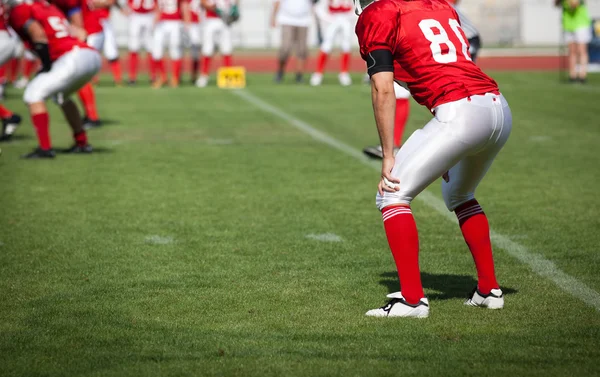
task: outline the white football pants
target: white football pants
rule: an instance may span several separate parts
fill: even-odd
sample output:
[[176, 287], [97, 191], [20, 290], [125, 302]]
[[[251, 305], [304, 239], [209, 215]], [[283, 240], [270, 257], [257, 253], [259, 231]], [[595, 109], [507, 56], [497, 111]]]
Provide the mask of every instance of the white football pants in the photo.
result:
[[170, 59], [177, 60], [181, 59], [183, 54], [182, 47], [183, 22], [178, 20], [165, 20], [160, 22], [155, 26], [152, 50], [152, 56], [154, 60], [159, 60], [163, 58], [165, 40], [168, 41]]
[[233, 49], [231, 28], [225, 24], [223, 20], [219, 18], [205, 18], [203, 21], [203, 35], [202, 56], [214, 56], [216, 45], [218, 42], [220, 54], [224, 55], [231, 55]]
[[4, 31], [0, 31], [0, 66], [4, 65], [5, 63], [13, 57], [15, 53], [15, 49], [16, 45], [11, 37], [8, 32]]
[[103, 53], [107, 60], [112, 61], [116, 60], [119, 56], [118, 47], [116, 42], [116, 38], [112, 26], [108, 20], [102, 20], [101, 23], [104, 31], [88, 35], [86, 42], [87, 42], [88, 46], [92, 47], [98, 51]]
[[331, 18], [331, 23], [326, 27], [321, 47], [321, 51], [327, 53], [331, 52], [337, 35], [340, 34], [340, 47], [343, 53], [351, 52], [353, 34], [353, 24], [351, 16], [345, 13], [341, 14], [334, 14]]
[[147, 13], [135, 13], [135, 12], [129, 15], [128, 26], [129, 37], [128, 44], [128, 48], [130, 52], [139, 52], [139, 51], [143, 45], [146, 52], [151, 52], [153, 40], [152, 31], [154, 24], [155, 15], [153, 12]]
[[445, 204], [450, 211], [454, 211], [458, 206], [474, 198], [476, 188], [491, 166], [495, 158], [508, 139], [512, 126], [512, 116], [508, 104], [502, 95], [487, 94], [467, 98], [442, 105], [434, 109], [435, 117], [424, 127], [414, 132], [396, 155], [392, 176], [400, 180], [400, 190], [393, 193], [385, 192], [383, 196], [377, 194], [376, 204], [380, 210], [390, 205], [410, 204], [415, 197], [433, 182], [448, 171], [449, 181], [442, 181], [442, 188]]
[[91, 80], [100, 70], [102, 62], [101, 56], [97, 51], [92, 49], [75, 47], [73, 50], [65, 54], [53, 63], [50, 71], [38, 74], [30, 81], [25, 90], [23, 98], [26, 104], [30, 104], [44, 101], [49, 98], [53, 97], [60, 104], [74, 92], [78, 90]]

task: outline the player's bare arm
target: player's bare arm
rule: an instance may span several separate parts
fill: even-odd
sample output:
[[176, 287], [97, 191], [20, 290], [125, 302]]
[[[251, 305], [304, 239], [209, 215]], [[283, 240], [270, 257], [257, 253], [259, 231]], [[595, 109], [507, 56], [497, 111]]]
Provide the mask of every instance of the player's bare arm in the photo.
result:
[[78, 11], [69, 13], [68, 17], [70, 25], [71, 33], [74, 36], [79, 40], [83, 42], [87, 39], [88, 33], [84, 30], [83, 17], [81, 11]]
[[273, 5], [273, 10], [271, 16], [271, 27], [275, 28], [277, 25], [277, 15], [279, 11], [280, 3], [279, 1], [275, 1]]
[[46, 72], [50, 71], [52, 64], [49, 51], [48, 40], [43, 27], [38, 21], [30, 20], [26, 26], [26, 30], [30, 38], [33, 45], [34, 51], [39, 58], [42, 64], [42, 71]]
[[109, 8], [116, 4], [116, 0], [93, 0], [92, 3], [92, 4], [95, 9], [108, 8]]
[[218, 13], [218, 9], [216, 5], [217, 4], [213, 4], [208, 0], [201, 0], [201, 6], [206, 10], [216, 12]]

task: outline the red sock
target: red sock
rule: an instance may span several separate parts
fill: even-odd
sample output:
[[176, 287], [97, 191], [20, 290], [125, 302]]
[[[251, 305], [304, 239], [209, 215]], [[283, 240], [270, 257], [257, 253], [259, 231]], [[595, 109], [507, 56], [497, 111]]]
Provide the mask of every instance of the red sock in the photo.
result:
[[11, 117], [13, 114], [12, 112], [2, 105], [0, 103], [0, 119], [3, 119]]
[[151, 81], [155, 81], [156, 77], [156, 63], [150, 54], [147, 54], [147, 61], [150, 77]]
[[46, 150], [51, 149], [51, 144], [49, 130], [49, 116], [47, 112], [43, 113], [37, 114], [31, 116], [31, 119], [36, 131], [39, 143], [40, 148]]
[[114, 81], [117, 85], [122, 83], [122, 76], [120, 63], [121, 62], [117, 59], [110, 61], [110, 66], [113, 76]]
[[478, 288], [482, 294], [488, 294], [493, 289], [499, 288], [495, 273], [489, 226], [487, 218], [479, 204], [475, 199], [461, 205], [455, 210], [463, 236], [472, 254], [476, 266], [478, 277]]
[[394, 147], [400, 147], [402, 143], [402, 139], [404, 130], [410, 113], [410, 104], [408, 99], [396, 99], [396, 110], [394, 132]]
[[12, 60], [11, 58], [9, 65], [10, 71], [9, 78], [9, 82], [15, 82], [19, 73], [19, 60], [15, 58], [13, 58]]
[[129, 80], [134, 82], [137, 78], [138, 60], [138, 54], [135, 52], [130, 52], [129, 55]]
[[164, 60], [162, 59], [160, 59], [155, 61], [155, 75], [160, 77], [161, 80], [165, 81], [166, 79], [166, 73], [165, 69]]
[[224, 55], [223, 58], [223, 63], [224, 67], [231, 67], [232, 65], [232, 56], [230, 55]]
[[37, 61], [33, 60], [33, 61], [25, 59], [25, 62], [23, 70], [23, 76], [27, 78], [30, 78], [37, 64]]
[[181, 76], [182, 64], [182, 60], [180, 59], [178, 60], [172, 60], [172, 77], [178, 80], [179, 80]]
[[389, 206], [382, 210], [384, 226], [388, 241], [391, 250], [396, 264], [399, 276], [402, 295], [409, 304], [416, 304], [424, 297], [419, 266], [419, 244], [417, 227], [413, 216], [410, 207], [406, 206]]
[[351, 53], [344, 53], [342, 54], [341, 65], [341, 73], [347, 73], [349, 72], [350, 54]]
[[86, 131], [82, 131], [78, 133], [73, 135], [75, 142], [78, 146], [85, 146], [89, 143], [88, 142]]
[[322, 51], [320, 51], [320, 52], [317, 63], [316, 73], [322, 74], [324, 71], [326, 63], [328, 58], [328, 54]]
[[1, 67], [0, 65], [0, 84], [4, 84], [6, 81], [6, 65], [2, 65]]
[[99, 119], [97, 112], [96, 105], [95, 96], [92, 85], [88, 83], [84, 87], [80, 89], [78, 93], [81, 101], [83, 103], [86, 115], [89, 119], [94, 121]]
[[201, 74], [207, 76], [209, 73], [210, 66], [212, 58], [208, 56], [204, 56], [203, 55], [202, 60]]

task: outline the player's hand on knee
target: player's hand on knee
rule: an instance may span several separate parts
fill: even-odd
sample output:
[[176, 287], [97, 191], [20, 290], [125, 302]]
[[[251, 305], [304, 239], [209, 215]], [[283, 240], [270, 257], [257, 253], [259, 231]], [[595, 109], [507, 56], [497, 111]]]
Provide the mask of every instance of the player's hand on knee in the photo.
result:
[[381, 179], [378, 186], [379, 195], [383, 195], [385, 191], [386, 192], [396, 192], [400, 190], [400, 185], [399, 187], [400, 179], [396, 178], [391, 175], [392, 170], [395, 164], [395, 159], [392, 155], [391, 157], [385, 157], [382, 162], [382, 168]]

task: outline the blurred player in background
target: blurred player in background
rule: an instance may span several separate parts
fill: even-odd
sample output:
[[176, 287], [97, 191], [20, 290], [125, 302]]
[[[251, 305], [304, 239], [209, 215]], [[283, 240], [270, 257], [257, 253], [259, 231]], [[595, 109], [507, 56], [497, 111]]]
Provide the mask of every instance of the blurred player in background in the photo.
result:
[[232, 65], [232, 55], [233, 48], [231, 28], [231, 24], [235, 22], [239, 19], [239, 8], [237, 0], [201, 0], [201, 4], [206, 16], [203, 22], [203, 30], [202, 61], [201, 74], [196, 83], [197, 87], [206, 87], [209, 81], [209, 76], [211, 61], [215, 53], [217, 42], [219, 50], [223, 57], [223, 66], [228, 67]]
[[156, 22], [154, 31], [153, 48], [152, 55], [155, 65], [156, 79], [153, 84], [153, 88], [157, 89], [162, 87], [167, 81], [165, 66], [163, 58], [165, 40], [168, 44], [171, 61], [171, 70], [170, 87], [179, 87], [182, 64], [183, 46], [182, 37], [184, 29], [184, 24], [189, 25], [191, 19], [190, 10], [190, 5], [188, 0], [158, 0], [156, 14]]
[[569, 77], [570, 82], [575, 83], [577, 82], [582, 83], [586, 82], [589, 59], [588, 50], [588, 45], [592, 40], [593, 36], [591, 28], [592, 26], [592, 21], [587, 8], [583, 0], [555, 0], [555, 5], [562, 7], [562, 17], [565, 40], [568, 46], [568, 55]]
[[138, 55], [141, 48], [143, 46], [147, 56], [148, 65], [150, 72], [150, 79], [153, 83], [155, 79], [154, 69], [155, 65], [151, 56], [153, 39], [152, 30], [154, 26], [156, 5], [155, 0], [128, 0], [128, 10], [125, 12], [128, 17], [128, 35], [129, 65], [129, 84], [133, 85], [137, 82], [138, 66]]
[[[383, 317], [411, 317], [424, 318], [429, 316], [429, 303], [424, 294], [419, 267], [419, 240], [417, 228], [410, 205], [413, 199], [427, 187], [441, 177], [443, 197], [447, 208], [456, 214], [462, 233], [474, 259], [478, 277], [477, 285], [466, 301], [466, 305], [500, 310], [504, 305], [503, 294], [496, 279], [488, 221], [481, 207], [475, 198], [475, 190], [509, 137], [512, 126], [511, 112], [495, 81], [483, 73], [473, 62], [468, 50], [469, 46], [455, 11], [445, 0], [355, 0], [356, 10], [360, 15], [356, 29], [362, 58], [367, 62], [371, 83], [373, 108], [383, 151], [382, 167], [376, 202], [382, 213], [385, 231], [399, 274], [401, 291], [387, 295], [391, 299], [384, 307], [367, 311], [366, 316]], [[393, 136], [395, 110], [394, 81], [407, 85], [418, 104], [427, 107], [435, 116], [425, 127], [414, 132], [395, 156]]]
[[167, 41], [169, 48], [169, 55], [171, 58], [171, 78], [169, 84], [174, 88], [179, 86], [179, 82], [181, 75], [181, 59], [183, 55], [183, 43], [182, 39], [184, 27], [184, 24], [189, 25], [191, 17], [190, 12], [190, 5], [188, 0], [158, 0], [156, 12], [156, 24], [154, 28], [154, 40], [152, 48], [152, 58], [154, 59], [156, 78], [152, 87], [159, 90], [167, 81], [167, 75], [163, 58], [165, 41]]
[[308, 31], [312, 21], [313, 3], [318, 0], [274, 0], [273, 10], [271, 18], [271, 26], [274, 28], [281, 25], [281, 45], [279, 53], [278, 70], [275, 77], [275, 82], [280, 82], [283, 80], [287, 63], [293, 49], [297, 57], [296, 74], [296, 82], [301, 83], [306, 70], [308, 55], [308, 49], [307, 45]]
[[52, 148], [49, 129], [50, 120], [45, 101], [51, 97], [59, 104], [73, 132], [74, 144], [67, 152], [72, 153], [90, 153], [92, 149], [87, 140], [87, 136], [77, 106], [68, 96], [91, 80], [101, 67], [101, 59], [100, 54], [72, 35], [72, 31], [83, 35], [85, 32], [70, 24], [62, 12], [56, 7], [42, 0], [35, 2], [26, 2], [22, 0], [2, 0], [9, 14], [9, 24], [17, 32], [24, 43], [36, 53], [42, 64], [41, 71], [31, 81], [26, 88], [23, 98], [29, 109], [32, 120], [40, 146], [23, 158], [55, 158], [55, 153]]
[[340, 45], [342, 53], [340, 73], [338, 79], [342, 86], [351, 86], [352, 80], [349, 74], [349, 67], [352, 43], [354, 38], [353, 30], [355, 17], [353, 4], [352, 0], [321, 0], [321, 3], [316, 6], [318, 20], [322, 23], [328, 25], [325, 29], [315, 72], [312, 76], [310, 82], [311, 86], [317, 86], [321, 85], [326, 64], [333, 47], [336, 37], [340, 35]]
[[458, 7], [460, 0], [449, 0], [448, 2], [450, 3], [458, 14], [462, 29], [469, 43], [469, 51], [472, 59], [475, 63], [478, 53], [482, 46], [481, 43], [480, 33], [474, 25]]
[[[88, 44], [104, 54], [104, 55], [109, 62], [115, 84], [119, 86], [122, 84], [122, 78], [121, 69], [119, 61], [119, 53], [115, 35], [109, 19], [111, 7], [116, 4], [116, 0], [81, 0], [81, 5], [87, 32], [88, 32]], [[88, 28], [88, 23], [94, 25]]]
[[[4, 66], [14, 54], [16, 46], [14, 40], [9, 34], [4, 15], [2, 6], [0, 6], [0, 68]], [[11, 138], [16, 128], [21, 121], [20, 115], [15, 114], [9, 110], [0, 103], [0, 117], [2, 121], [2, 131], [0, 134], [0, 141], [4, 141]]]
[[202, 37], [201, 14], [202, 13], [201, 0], [191, 0], [190, 3], [191, 23], [187, 28], [187, 40], [190, 51], [192, 67], [191, 68], [191, 80], [192, 84], [195, 84], [197, 80], [200, 66], [200, 51], [202, 44]]
[[[24, 47], [23, 43], [21, 43], [17, 35], [15, 33], [14, 38], [18, 41], [14, 56], [10, 62], [11, 70], [10, 81], [16, 89], [21, 89], [25, 88], [38, 66], [38, 59], [33, 53]], [[21, 76], [17, 78], [20, 72], [21, 72]]]

